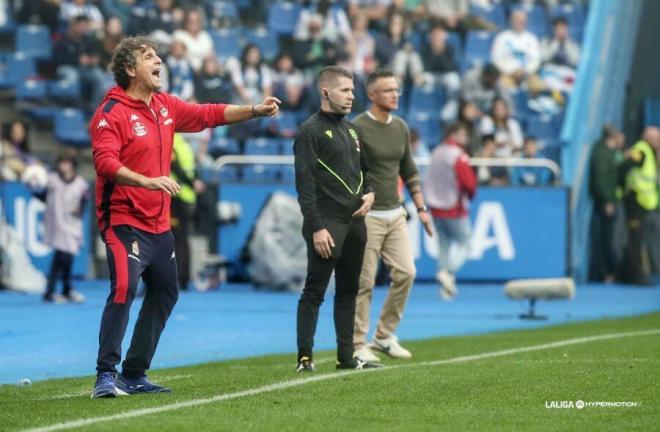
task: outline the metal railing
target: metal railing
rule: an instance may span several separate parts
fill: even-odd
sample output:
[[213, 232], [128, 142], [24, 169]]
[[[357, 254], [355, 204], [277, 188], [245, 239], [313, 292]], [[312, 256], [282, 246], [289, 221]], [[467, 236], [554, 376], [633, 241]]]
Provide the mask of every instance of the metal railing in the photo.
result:
[[[470, 158], [471, 165], [475, 167], [505, 167], [509, 168], [518, 167], [536, 167], [545, 168], [549, 170], [553, 173], [555, 181], [561, 180], [561, 169], [557, 163], [549, 159], [537, 158], [538, 159], [515, 158]], [[294, 162], [294, 156], [290, 155], [226, 155], [218, 157], [214, 162], [213, 167], [217, 172], [227, 165], [292, 165]], [[429, 165], [430, 157], [415, 157], [415, 163], [419, 166], [425, 167]]]

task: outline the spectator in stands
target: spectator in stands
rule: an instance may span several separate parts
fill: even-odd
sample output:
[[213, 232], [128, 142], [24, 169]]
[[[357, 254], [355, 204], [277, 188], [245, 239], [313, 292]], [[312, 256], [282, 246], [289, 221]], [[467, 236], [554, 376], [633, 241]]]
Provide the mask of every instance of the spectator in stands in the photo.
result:
[[100, 61], [100, 66], [103, 71], [109, 71], [109, 68], [114, 50], [125, 36], [122, 21], [117, 17], [111, 17], [106, 20], [105, 25], [104, 34], [100, 42], [101, 46]]
[[61, 7], [61, 19], [66, 22], [70, 22], [77, 17], [81, 15], [87, 17], [89, 22], [88, 31], [100, 34], [102, 33], [104, 26], [104, 16], [95, 4], [88, 4], [86, 0], [71, 0], [62, 2]]
[[531, 79], [528, 83], [531, 91], [538, 82], [538, 77], [533, 77], [540, 65], [540, 53], [539, 42], [535, 35], [526, 30], [527, 24], [527, 13], [521, 9], [516, 9], [511, 14], [510, 20], [511, 28], [498, 34], [493, 43], [491, 54], [491, 60], [503, 75], [503, 83], [510, 88], [515, 88]]
[[347, 48], [349, 56], [349, 63], [347, 69], [351, 70], [356, 75], [363, 78], [375, 70], [375, 42], [368, 30], [368, 20], [366, 16], [359, 14], [352, 18], [352, 35], [347, 42]]
[[133, 8], [132, 15], [131, 30], [131, 34], [142, 33], [146, 34], [161, 46], [169, 46], [172, 40], [173, 33], [183, 24], [184, 13], [181, 8], [176, 7], [174, 0], [155, 0], [155, 8], [153, 3], [143, 3], [137, 7]]
[[476, 67], [468, 71], [463, 78], [461, 92], [461, 97], [466, 101], [474, 103], [480, 111], [485, 113], [491, 111], [493, 101], [498, 97], [506, 99], [509, 106], [512, 106], [508, 98], [508, 94], [505, 90], [500, 80], [500, 73], [496, 66], [491, 63], [486, 63], [485, 65]]
[[215, 55], [213, 54], [205, 59], [199, 74], [195, 78], [195, 98], [197, 102], [202, 103], [220, 103], [218, 102], [232, 99], [231, 88], [231, 79], [228, 73], [222, 66]]
[[186, 101], [191, 99], [194, 94], [194, 77], [192, 67], [186, 55], [186, 46], [181, 40], [174, 40], [170, 48], [170, 53], [166, 61], [169, 77], [169, 92], [174, 95]]
[[631, 147], [626, 153], [626, 160], [623, 167], [625, 171], [625, 188], [624, 203], [628, 233], [626, 246], [620, 272], [621, 282], [639, 285], [651, 285], [649, 278], [649, 265], [648, 246], [645, 240], [646, 221], [650, 212], [657, 210], [659, 199], [657, 180], [657, 155], [660, 150], [660, 128], [649, 126], [644, 131], [640, 140]]
[[543, 39], [540, 46], [541, 58], [541, 63], [550, 63], [556, 65], [569, 67], [575, 69], [579, 61], [580, 51], [579, 45], [569, 38], [568, 23], [565, 17], [560, 16], [553, 20], [553, 37]]
[[340, 43], [349, 39], [352, 35], [351, 26], [346, 11], [332, 0], [319, 0], [316, 4], [312, 4], [302, 10], [298, 20], [294, 34], [295, 40], [307, 40], [310, 38], [309, 27], [309, 21], [313, 15], [320, 15], [323, 19], [323, 24], [321, 32], [321, 36], [328, 41], [335, 43]]
[[393, 0], [348, 0], [348, 9], [350, 18], [353, 18], [357, 16], [364, 16], [370, 21], [384, 21], [389, 10], [393, 3]]
[[[478, 166], [477, 173], [478, 183], [480, 184], [492, 186], [505, 186], [509, 184], [509, 177], [507, 168], [500, 166]], [[482, 136], [481, 140], [480, 150], [476, 155], [481, 158], [487, 159], [496, 157], [497, 143], [496, 145], [495, 135], [490, 134]]]
[[440, 85], [444, 88], [447, 99], [444, 107], [442, 108], [441, 119], [446, 123], [455, 122], [458, 111], [458, 94], [461, 86], [459, 73], [454, 51], [451, 45], [447, 45], [447, 31], [441, 26], [437, 25], [432, 28], [428, 36], [429, 42], [429, 46], [423, 56], [423, 61], [426, 74], [426, 83], [432, 85]]
[[427, 144], [420, 139], [419, 133], [416, 128], [411, 128], [409, 132], [410, 138], [410, 143], [413, 157], [429, 157], [431, 154]]
[[22, 122], [18, 120], [14, 120], [2, 126], [2, 139], [0, 143], [0, 179], [4, 181], [15, 181], [19, 180], [26, 166], [38, 162], [35, 158], [31, 156], [29, 146], [28, 131], [26, 125]]
[[[548, 168], [527, 166], [528, 167], [516, 167], [511, 170], [511, 184], [518, 186], [546, 186], [551, 184], [552, 178], [552, 173]], [[523, 158], [528, 159], [536, 159], [538, 156], [538, 145], [536, 139], [533, 137], [526, 137], [524, 141], [523, 152]]]
[[521, 127], [517, 120], [510, 116], [509, 106], [505, 100], [501, 98], [496, 98], [493, 103], [492, 109], [489, 115], [482, 118], [480, 126], [481, 136], [491, 134], [495, 136], [497, 148], [494, 156], [501, 157], [509, 157], [519, 153], [523, 146], [523, 136]]
[[470, 236], [469, 203], [476, 193], [477, 181], [468, 156], [464, 149], [468, 141], [467, 128], [459, 122], [449, 126], [444, 142], [434, 148], [424, 185], [424, 192], [433, 217], [439, 246], [438, 259], [438, 270], [436, 278], [441, 285], [440, 295], [443, 300], [451, 300], [458, 294], [455, 275], [468, 257]]
[[402, 84], [404, 88], [408, 88], [410, 85], [419, 86], [423, 86], [425, 81], [424, 70], [424, 65], [421, 56], [410, 42], [405, 42], [402, 48], [397, 51], [392, 60], [392, 70], [398, 80]]
[[52, 34], [59, 31], [60, 21], [60, 12], [62, 0], [25, 0], [27, 1], [16, 2], [18, 9], [16, 16], [16, 21], [23, 24], [30, 23], [40, 23], [47, 26]]
[[618, 176], [620, 162], [618, 156], [617, 130], [610, 126], [606, 126], [601, 137], [594, 147], [591, 155], [590, 166], [589, 190], [593, 203], [593, 210], [591, 224], [591, 258], [589, 276], [589, 280], [594, 281], [610, 283], [615, 280], [616, 268], [614, 245], [614, 234], [618, 202], [620, 201], [618, 194]]
[[450, 31], [464, 35], [467, 29], [466, 24], [466, 19], [469, 13], [469, 4], [468, 0], [426, 0], [426, 9], [431, 20], [439, 21], [441, 23]]
[[121, 22], [122, 28], [126, 30], [131, 29], [131, 15], [133, 10], [137, 9], [135, 6], [136, 0], [101, 0], [100, 3], [101, 9], [105, 17], [117, 17]]
[[191, 64], [195, 72], [200, 70], [204, 57], [205, 58], [214, 52], [214, 47], [213, 42], [209, 34], [204, 29], [203, 17], [201, 11], [195, 9], [191, 9], [185, 14], [184, 28], [174, 32], [173, 39], [182, 41], [186, 46], [187, 57]]
[[[85, 204], [89, 197], [89, 187], [87, 183], [77, 172], [77, 158], [74, 152], [69, 150], [61, 153], [58, 157], [56, 163], [56, 171], [49, 174], [47, 188], [42, 194], [38, 194], [39, 198], [45, 201], [46, 207], [44, 218], [44, 242], [53, 249], [54, 253], [48, 277], [47, 289], [44, 295], [44, 301], [58, 303], [69, 301], [76, 303], [82, 303], [85, 297], [73, 289], [70, 279], [74, 256], [78, 253], [84, 241], [82, 216], [85, 208]], [[60, 275], [63, 285], [62, 296], [56, 293], [55, 286]]]
[[310, 17], [308, 21], [308, 30], [309, 38], [305, 40], [298, 40], [294, 42], [293, 54], [296, 66], [301, 68], [310, 75], [315, 75], [317, 71], [325, 65], [330, 64], [335, 64], [340, 56], [340, 51], [339, 46], [323, 36], [322, 30], [323, 26], [323, 16], [316, 14]]
[[481, 135], [479, 127], [482, 113], [476, 105], [475, 103], [468, 101], [463, 101], [460, 105], [459, 110], [458, 121], [466, 126], [468, 133], [468, 143], [466, 147], [466, 152], [470, 155], [478, 155], [482, 146]]
[[282, 101], [282, 108], [293, 110], [300, 108], [302, 100], [303, 93], [305, 86], [305, 80], [301, 71], [295, 67], [292, 56], [288, 53], [281, 53], [276, 59], [274, 63], [274, 70], [272, 71], [273, 91], [273, 95]]
[[270, 70], [266, 63], [263, 61], [259, 47], [253, 44], [248, 44], [243, 50], [240, 60], [231, 57], [227, 62], [227, 67], [237, 96], [236, 103], [241, 104], [252, 104], [257, 103], [264, 98], [272, 95], [272, 79]]
[[87, 110], [92, 111], [102, 98], [105, 91], [105, 76], [100, 64], [101, 47], [98, 40], [88, 32], [89, 26], [89, 17], [80, 14], [71, 20], [66, 36], [57, 42], [54, 47], [54, 63], [57, 69], [58, 76], [65, 81], [80, 83], [81, 92], [84, 106]]
[[381, 67], [389, 67], [397, 51], [401, 49], [406, 41], [406, 32], [407, 22], [405, 16], [397, 12], [389, 14], [387, 28], [385, 32], [379, 33], [375, 36], [375, 55], [377, 63]]

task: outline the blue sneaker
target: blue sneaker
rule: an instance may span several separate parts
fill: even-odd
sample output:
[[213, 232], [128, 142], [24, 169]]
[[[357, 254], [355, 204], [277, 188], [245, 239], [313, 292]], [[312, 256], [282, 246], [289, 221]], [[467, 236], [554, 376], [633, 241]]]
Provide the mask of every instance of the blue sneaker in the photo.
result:
[[126, 394], [151, 393], [170, 393], [172, 389], [155, 384], [151, 382], [147, 379], [146, 375], [138, 378], [127, 378], [120, 374], [116, 380], [116, 387], [119, 394]]
[[91, 397], [94, 399], [99, 398], [113, 398], [118, 396], [117, 390], [115, 386], [115, 372], [102, 372], [97, 375], [93, 393]]

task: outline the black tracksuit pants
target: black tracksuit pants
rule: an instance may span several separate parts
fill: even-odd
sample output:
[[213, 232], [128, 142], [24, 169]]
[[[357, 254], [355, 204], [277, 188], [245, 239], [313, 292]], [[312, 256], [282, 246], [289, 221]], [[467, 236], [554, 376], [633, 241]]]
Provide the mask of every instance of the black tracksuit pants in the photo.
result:
[[355, 314], [355, 302], [359, 287], [359, 282], [367, 236], [364, 218], [353, 218], [351, 219], [325, 219], [325, 225], [335, 243], [332, 256], [326, 260], [316, 253], [313, 243], [313, 234], [307, 226], [303, 225], [303, 236], [307, 244], [307, 256], [308, 262], [306, 282], [298, 304], [297, 317], [297, 332], [298, 358], [306, 356], [311, 358], [320, 305], [323, 301], [332, 272], [335, 272], [336, 289], [334, 303], [334, 319], [338, 350], [337, 359], [342, 362], [350, 360], [353, 356], [353, 333]]
[[627, 235], [628, 239], [625, 248], [620, 274], [620, 278], [623, 283], [638, 284], [645, 285], [650, 283], [647, 268], [649, 261], [648, 251], [645, 239], [645, 229], [647, 216], [650, 212], [643, 208], [638, 204], [635, 194], [631, 193], [624, 197], [624, 202], [626, 215]]
[[62, 294], [65, 296], [69, 295], [72, 289], [70, 277], [74, 258], [73, 254], [55, 249], [48, 277], [47, 288], [44, 298], [49, 298], [54, 295], [58, 276], [61, 274], [63, 286]]
[[148, 233], [127, 225], [108, 228], [103, 235], [106, 246], [108, 263], [110, 271], [111, 289], [102, 317], [99, 338], [99, 350], [97, 364], [97, 372], [114, 371], [121, 358], [121, 346], [128, 324], [130, 307], [135, 297], [140, 276], [145, 281], [146, 291], [142, 306], [135, 327], [131, 343], [122, 366], [122, 375], [131, 378], [142, 376], [149, 368], [161, 334], [178, 298], [177, 269], [173, 235], [171, 231], [159, 234]]

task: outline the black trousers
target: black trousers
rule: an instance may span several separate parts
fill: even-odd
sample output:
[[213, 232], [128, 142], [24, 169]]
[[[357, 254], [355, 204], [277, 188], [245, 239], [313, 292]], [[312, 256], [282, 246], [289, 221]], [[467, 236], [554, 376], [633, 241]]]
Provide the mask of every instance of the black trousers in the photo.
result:
[[172, 230], [175, 240], [175, 248], [177, 252], [177, 267], [179, 288], [187, 291], [190, 280], [190, 247], [189, 243], [190, 227], [192, 212], [191, 206], [178, 199], [172, 199], [171, 204], [171, 214]]
[[614, 233], [616, 221], [616, 213], [610, 216], [606, 214], [603, 208], [603, 204], [598, 204], [593, 211], [591, 225], [591, 255], [589, 280], [594, 281], [603, 281], [606, 277], [615, 275], [616, 271], [616, 261], [614, 247]]
[[306, 281], [297, 309], [297, 334], [298, 358], [306, 356], [311, 358], [320, 305], [322, 304], [331, 274], [335, 272], [336, 288], [334, 302], [334, 320], [337, 344], [337, 359], [343, 362], [351, 359], [353, 355], [353, 333], [355, 314], [355, 301], [359, 287], [359, 282], [367, 236], [364, 218], [356, 218], [348, 220], [326, 219], [326, 226], [335, 243], [332, 256], [326, 260], [316, 253], [313, 243], [313, 232], [303, 225], [303, 235], [307, 244], [307, 255], [308, 263]]
[[44, 297], [50, 297], [54, 294], [58, 276], [61, 274], [61, 277], [63, 285], [63, 289], [62, 293], [64, 296], [68, 296], [72, 290], [70, 279], [71, 271], [74, 258], [73, 254], [55, 249], [47, 281], [47, 288]]
[[649, 260], [648, 253], [644, 236], [646, 222], [648, 211], [639, 205], [634, 194], [629, 194], [624, 199], [626, 223], [628, 240], [624, 252], [620, 273], [620, 278], [622, 282], [627, 283], [644, 285], [649, 283], [647, 267]]
[[146, 291], [142, 306], [135, 327], [131, 342], [122, 366], [122, 375], [132, 378], [142, 376], [149, 368], [161, 334], [178, 298], [177, 271], [173, 234], [169, 231], [161, 234], [151, 234], [126, 225], [110, 227], [102, 236], [106, 245], [111, 284], [111, 291], [106, 303], [101, 320], [97, 366], [97, 372], [116, 372], [116, 366], [121, 358], [121, 346], [128, 324], [130, 307], [135, 297], [140, 276], [145, 281]]

